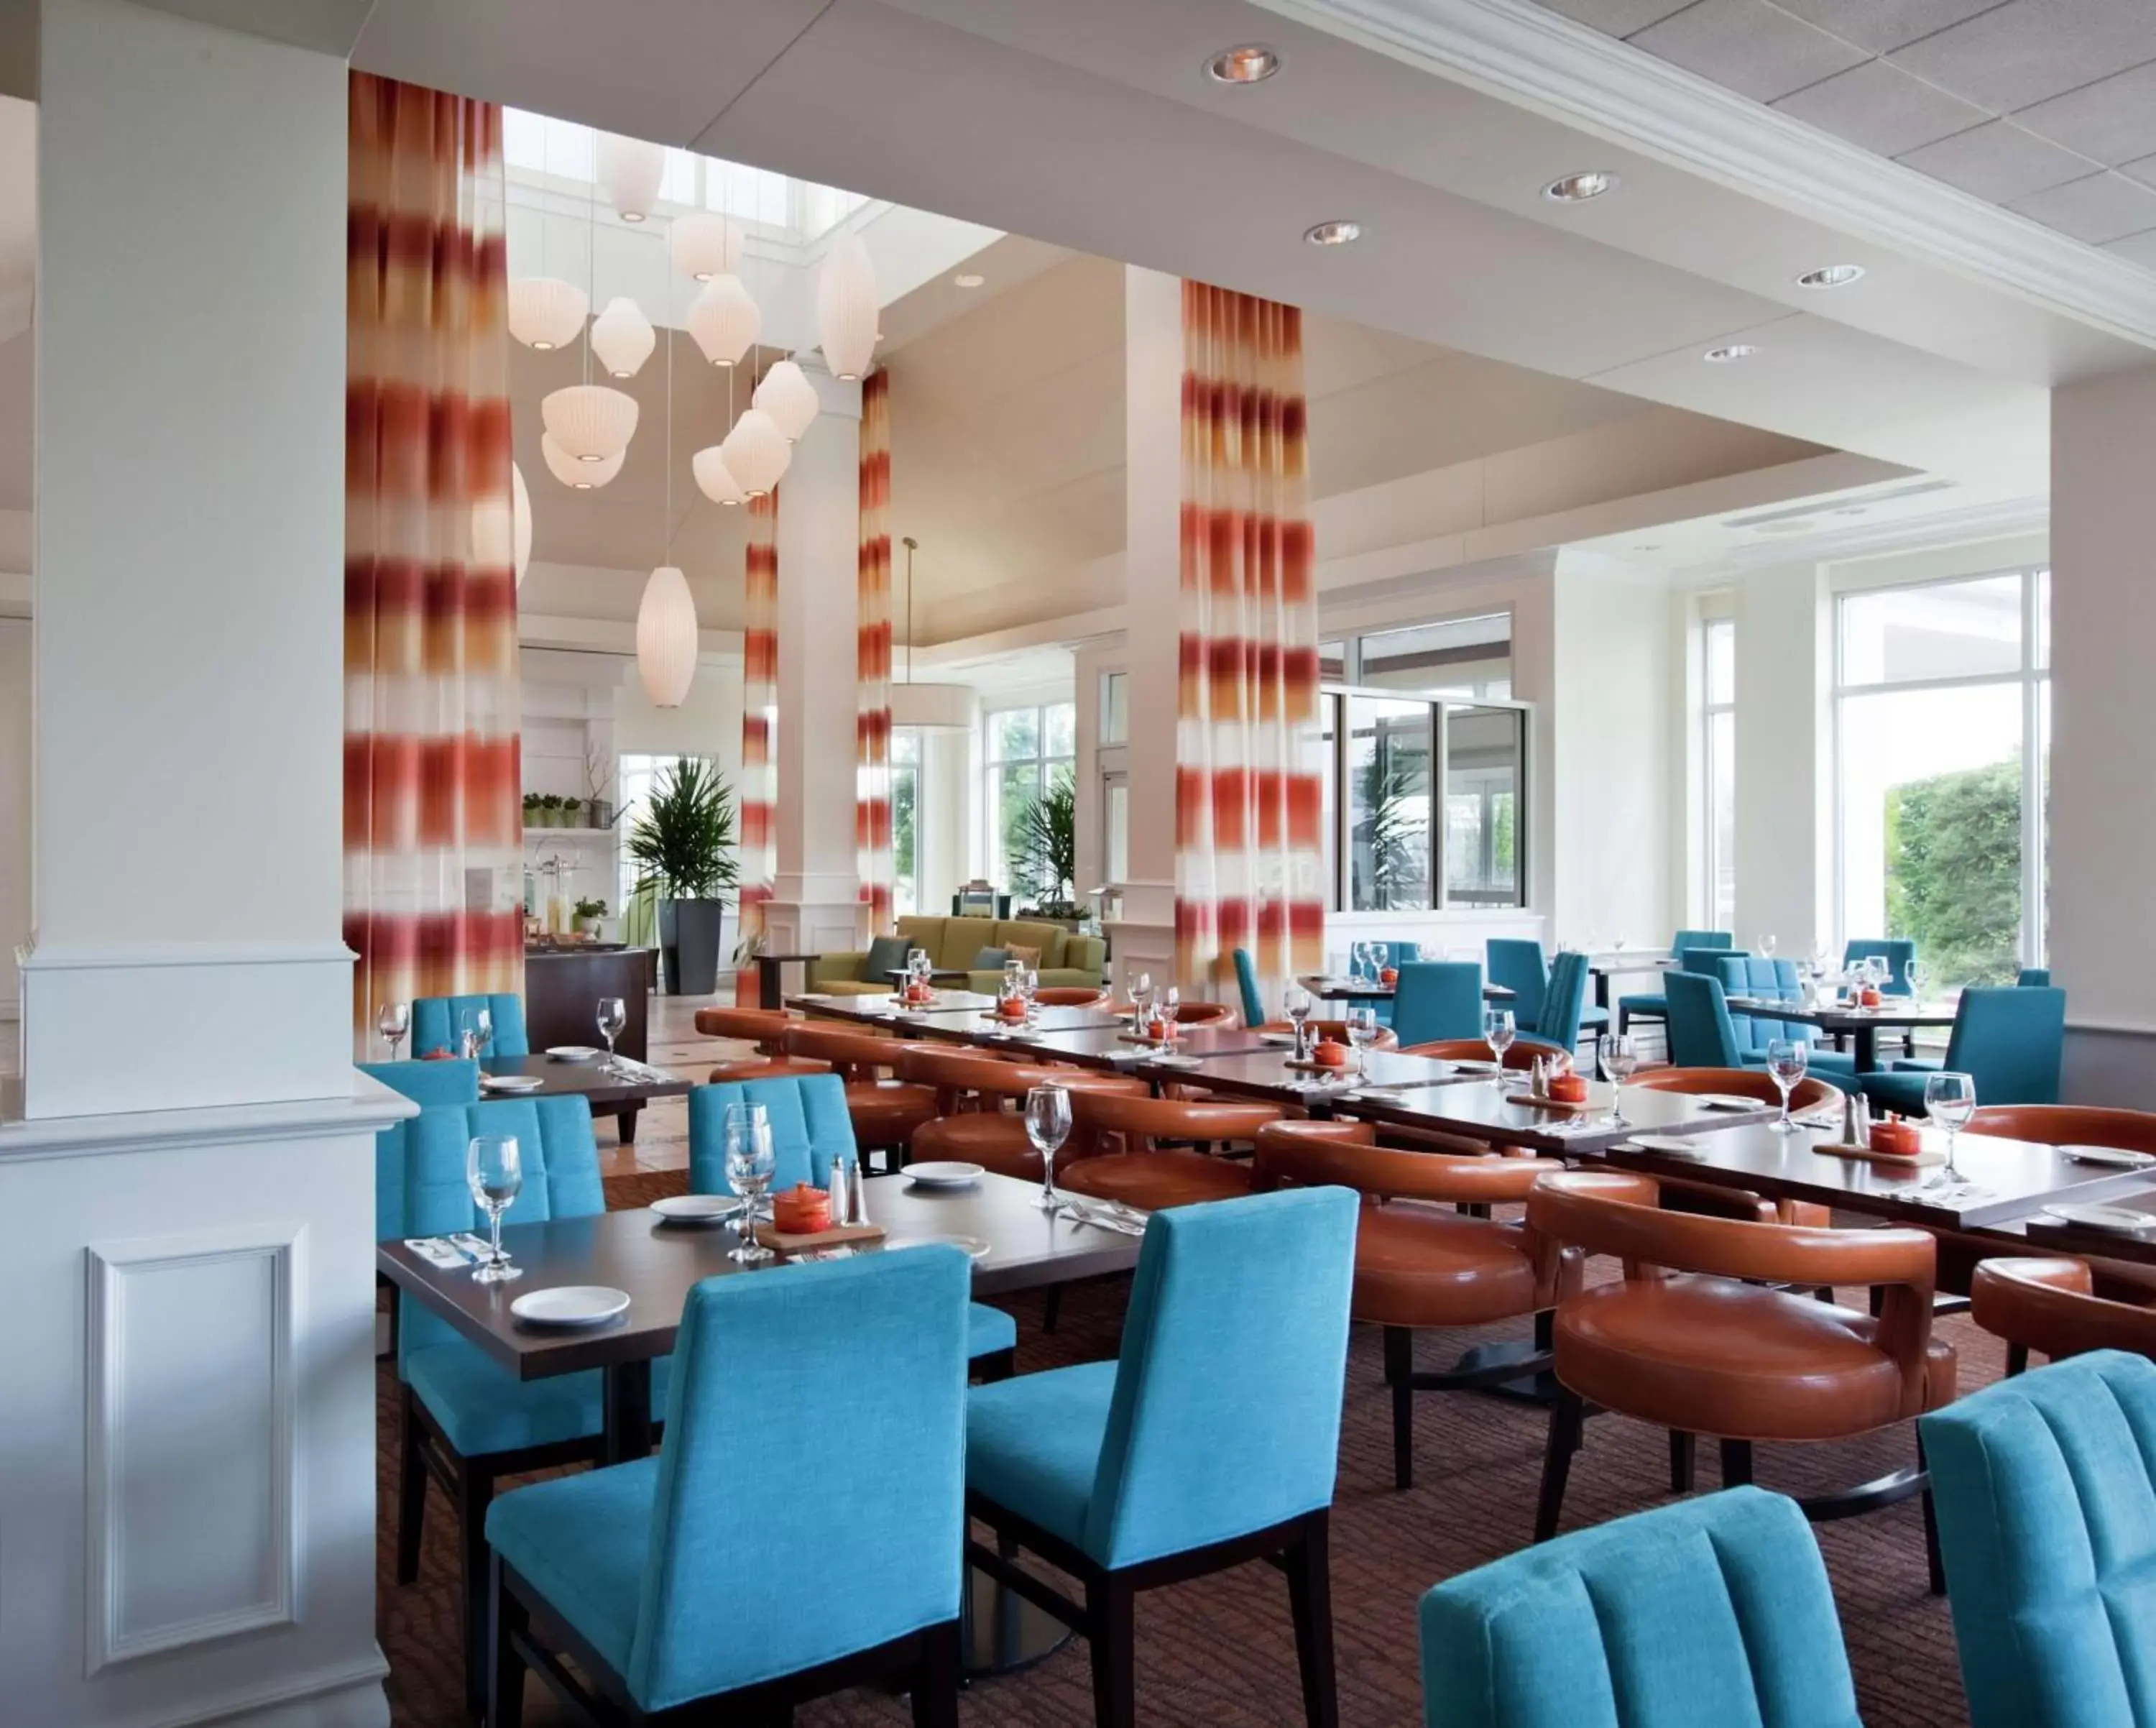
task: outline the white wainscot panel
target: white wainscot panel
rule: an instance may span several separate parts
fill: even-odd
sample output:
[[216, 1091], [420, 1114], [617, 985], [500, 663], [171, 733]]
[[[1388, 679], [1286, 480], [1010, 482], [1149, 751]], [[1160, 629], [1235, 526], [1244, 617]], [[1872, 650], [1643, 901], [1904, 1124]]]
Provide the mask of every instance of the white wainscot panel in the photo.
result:
[[297, 1618], [295, 1422], [298, 1391], [294, 1355], [305, 1227], [256, 1227], [90, 1246], [88, 1251], [88, 1532], [86, 1670], [92, 1674], [110, 1664], [292, 1622]]

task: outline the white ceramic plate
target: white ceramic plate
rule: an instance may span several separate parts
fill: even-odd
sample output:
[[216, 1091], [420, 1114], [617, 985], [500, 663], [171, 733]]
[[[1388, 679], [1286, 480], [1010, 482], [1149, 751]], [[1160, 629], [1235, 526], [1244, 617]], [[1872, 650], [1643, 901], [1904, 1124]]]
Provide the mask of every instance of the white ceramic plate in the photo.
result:
[[984, 1167], [974, 1163], [958, 1161], [925, 1161], [904, 1166], [902, 1173], [912, 1184], [932, 1188], [951, 1188], [968, 1186], [977, 1183], [984, 1173]]
[[683, 1224], [710, 1224], [732, 1217], [738, 1211], [740, 1201], [732, 1196], [692, 1194], [663, 1197], [651, 1203], [650, 1210], [669, 1221]]
[[1202, 1066], [1201, 1059], [1194, 1057], [1169, 1053], [1163, 1053], [1147, 1057], [1147, 1062], [1154, 1066], [1162, 1066], [1180, 1070], [1197, 1069]]
[[1491, 1062], [1469, 1060], [1452, 1062], [1450, 1065], [1454, 1071], [1463, 1073], [1489, 1075], [1498, 1072], [1497, 1064]]
[[886, 1252], [935, 1245], [947, 1245], [958, 1247], [975, 1261], [985, 1257], [991, 1251], [991, 1245], [983, 1239], [968, 1235], [952, 1234], [939, 1234], [887, 1240], [885, 1245]]
[[1291, 1032], [1259, 1031], [1257, 1036], [1260, 1042], [1266, 1045], [1292, 1047], [1295, 1036]]
[[1728, 1110], [1754, 1111], [1772, 1108], [1773, 1105], [1762, 1100], [1741, 1095], [1707, 1093], [1693, 1095], [1695, 1102], [1707, 1108]]
[[479, 1083], [483, 1090], [509, 1093], [527, 1093], [540, 1090], [546, 1083], [539, 1077], [523, 1075], [482, 1075]]
[[2051, 1204], [2041, 1208], [2046, 1216], [2086, 1228], [2135, 1236], [2144, 1235], [2156, 1228], [2156, 1214], [2130, 1207], [2092, 1203]]
[[511, 1302], [511, 1311], [515, 1317], [532, 1324], [566, 1328], [586, 1327], [598, 1324], [628, 1310], [632, 1300], [627, 1293], [608, 1287], [567, 1286], [529, 1292]]
[[2141, 1168], [2156, 1161], [2150, 1155], [2118, 1148], [2082, 1145], [2064, 1145], [2060, 1148], [2061, 1153], [2073, 1161], [2127, 1168]]
[[597, 1059], [603, 1053], [594, 1047], [573, 1046], [552, 1047], [544, 1052], [552, 1060], [570, 1062], [584, 1062]]
[[1644, 1149], [1697, 1160], [1703, 1155], [1698, 1146], [1692, 1142], [1681, 1137], [1651, 1134], [1635, 1134], [1630, 1137], [1629, 1144]]

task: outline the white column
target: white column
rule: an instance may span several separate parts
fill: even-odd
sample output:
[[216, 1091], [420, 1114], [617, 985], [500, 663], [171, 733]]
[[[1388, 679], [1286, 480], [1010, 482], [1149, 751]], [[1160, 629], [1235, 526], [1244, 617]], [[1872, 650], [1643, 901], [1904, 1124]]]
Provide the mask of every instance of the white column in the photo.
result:
[[1802, 959], [1815, 941], [1826, 941], [1838, 961], [1835, 922], [1831, 599], [1821, 567], [1808, 563], [1752, 572], [1739, 585], [1736, 618], [1735, 917], [1737, 946], [1751, 949], [1762, 932], [1775, 934], [1779, 954]]
[[110, 0], [43, 0], [40, 18], [33, 886], [37, 945], [23, 972], [27, 1115], [0, 1123], [0, 1380], [9, 1390], [0, 1437], [0, 1717], [49, 1728], [221, 1721], [241, 1715], [262, 1728], [380, 1728], [388, 1719], [374, 1636], [373, 1129], [411, 1109], [349, 1067], [349, 956], [340, 940], [343, 324], [346, 75], [341, 61]]
[[775, 879], [765, 920], [773, 952], [846, 951], [856, 947], [860, 917], [855, 838], [857, 586], [859, 547], [860, 385], [836, 381], [819, 363], [804, 359], [801, 368], [818, 389], [822, 408], [798, 444], [778, 494], [778, 703]]
[[2149, 887], [2149, 860], [2156, 852], [2156, 491], [2148, 485], [2148, 454], [2156, 448], [2156, 367], [2091, 379], [2056, 390], [2052, 396], [2051, 589], [2052, 736], [2051, 748], [2050, 949], [2054, 980], [2066, 990], [2069, 1020], [2065, 1085], [2069, 1101], [2146, 1108], [2149, 1076], [2156, 1070], [2156, 905]]

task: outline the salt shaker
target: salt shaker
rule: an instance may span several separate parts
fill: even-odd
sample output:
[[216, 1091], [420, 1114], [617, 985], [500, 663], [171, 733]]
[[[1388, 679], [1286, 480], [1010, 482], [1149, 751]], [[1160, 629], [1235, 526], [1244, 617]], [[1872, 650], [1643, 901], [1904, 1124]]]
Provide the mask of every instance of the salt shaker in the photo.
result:
[[850, 1149], [838, 1154], [832, 1163], [829, 1180], [829, 1193], [831, 1224], [834, 1228], [856, 1222], [855, 1213], [860, 1203], [860, 1180], [856, 1153]]
[[1844, 1144], [1858, 1147], [1868, 1147], [1870, 1126], [1868, 1098], [1861, 1093], [1848, 1093], [1845, 1099]]

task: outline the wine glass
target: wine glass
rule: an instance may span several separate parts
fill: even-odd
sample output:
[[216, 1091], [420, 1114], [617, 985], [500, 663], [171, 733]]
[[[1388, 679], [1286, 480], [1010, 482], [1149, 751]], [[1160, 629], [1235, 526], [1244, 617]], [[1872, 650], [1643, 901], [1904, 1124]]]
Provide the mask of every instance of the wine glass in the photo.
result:
[[621, 1073], [614, 1053], [614, 1042], [625, 1026], [627, 1016], [626, 1005], [624, 999], [614, 997], [599, 998], [597, 1007], [597, 1026], [608, 1047], [604, 1070], [610, 1073]]
[[1347, 1010], [1345, 1022], [1349, 1041], [1355, 1051], [1357, 1060], [1357, 1078], [1358, 1083], [1367, 1079], [1367, 1052], [1377, 1036], [1378, 1026], [1375, 1008], [1368, 1004], [1352, 1004]]
[[1799, 1132], [1799, 1127], [1790, 1114], [1790, 1098], [1795, 1085], [1804, 1078], [1808, 1067], [1808, 1044], [1801, 1039], [1778, 1038], [1770, 1040], [1767, 1047], [1767, 1070], [1781, 1095], [1781, 1115], [1772, 1125], [1775, 1132], [1787, 1134]]
[[1891, 967], [1887, 959], [1884, 955], [1874, 954], [1866, 958], [1864, 964], [1866, 979], [1873, 987], [1883, 989], [1891, 980]]
[[1825, 941], [1815, 939], [1811, 944], [1810, 952], [1811, 964], [1816, 974], [1824, 975], [1828, 970], [1830, 959], [1830, 952]]
[[1054, 1157], [1069, 1134], [1072, 1121], [1070, 1093], [1066, 1087], [1051, 1083], [1033, 1087], [1025, 1097], [1024, 1121], [1028, 1139], [1041, 1157], [1044, 1169], [1043, 1185], [1034, 1203], [1041, 1209], [1052, 1213], [1060, 1209], [1062, 1203], [1054, 1185], [1053, 1165]]
[[1158, 1017], [1170, 1037], [1173, 1036], [1173, 1029], [1178, 1024], [1181, 1003], [1179, 987], [1171, 983], [1161, 992]]
[[737, 1244], [726, 1257], [741, 1263], [754, 1263], [774, 1257], [773, 1252], [756, 1241], [755, 1230], [760, 1204], [774, 1174], [775, 1155], [765, 1106], [737, 1102], [728, 1105], [724, 1122], [725, 1172], [727, 1182], [742, 1201], [742, 1209], [736, 1220]]
[[467, 1060], [475, 1060], [485, 1054], [491, 1042], [492, 1031], [490, 1011], [484, 1005], [473, 1010], [464, 1023], [462, 1036], [462, 1053]]
[[1978, 1105], [1973, 1077], [1966, 1073], [1945, 1071], [1927, 1074], [1924, 1087], [1924, 1106], [1930, 1122], [1945, 1131], [1948, 1139], [1946, 1164], [1926, 1187], [1960, 1187], [1964, 1182], [1954, 1164], [1958, 1133], [1971, 1121]]
[[1132, 1018], [1132, 1031], [1142, 1034], [1150, 1022], [1150, 1011], [1153, 989], [1150, 972], [1141, 971], [1136, 977], [1132, 985], [1130, 994], [1134, 1012]]
[[1505, 1087], [1505, 1055], [1514, 1041], [1516, 1032], [1514, 1016], [1509, 1009], [1494, 1008], [1486, 1011], [1483, 1019], [1483, 1035], [1496, 1059], [1497, 1071], [1496, 1083], [1501, 1092]]
[[1910, 987], [1912, 1002], [1921, 1003], [1929, 969], [1926, 962], [1912, 955], [1905, 966], [1905, 975]]
[[522, 1276], [521, 1269], [510, 1264], [501, 1248], [501, 1217], [521, 1190], [522, 1177], [519, 1143], [513, 1135], [483, 1135], [472, 1137], [468, 1142], [466, 1170], [468, 1188], [474, 1201], [489, 1217], [491, 1245], [489, 1257], [473, 1270], [474, 1281], [489, 1283], [509, 1282]]
[[1638, 1067], [1639, 1055], [1635, 1041], [1630, 1034], [1604, 1033], [1598, 1041], [1597, 1055], [1604, 1075], [1615, 1088], [1607, 1124], [1614, 1127], [1630, 1127], [1621, 1108], [1621, 1089]]
[[1776, 937], [1771, 933], [1762, 933], [1757, 939], [1758, 950], [1762, 958], [1772, 959], [1776, 950]]
[[409, 1002], [384, 1003], [378, 1011], [377, 1030], [388, 1044], [391, 1061], [396, 1061], [400, 1043], [409, 1030], [410, 1008]]
[[1021, 969], [1020, 986], [1024, 1003], [1024, 1022], [1029, 1027], [1039, 1025], [1039, 1005], [1037, 1000], [1039, 978], [1037, 968], [1028, 964]]
[[1293, 1029], [1296, 1041], [1295, 1047], [1299, 1055], [1306, 1050], [1305, 1039], [1306, 1026], [1313, 1007], [1312, 999], [1308, 990], [1299, 983], [1291, 980], [1285, 987], [1282, 996], [1283, 1009]]

